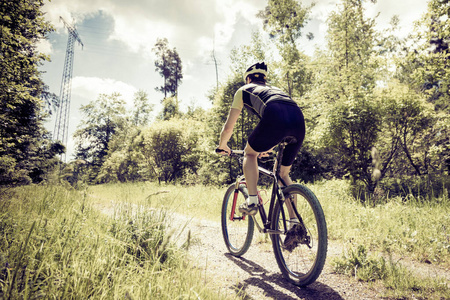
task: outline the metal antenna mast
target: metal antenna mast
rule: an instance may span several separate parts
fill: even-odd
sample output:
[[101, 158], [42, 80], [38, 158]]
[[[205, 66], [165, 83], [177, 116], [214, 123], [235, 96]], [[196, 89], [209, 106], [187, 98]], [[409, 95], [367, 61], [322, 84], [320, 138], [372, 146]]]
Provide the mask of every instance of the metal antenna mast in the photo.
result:
[[[57, 110], [55, 126], [53, 133], [54, 134], [53, 139], [62, 142], [67, 148], [68, 140], [69, 114], [70, 112], [71, 88], [73, 64], [74, 52], [74, 44], [76, 40], [82, 47], [84, 46], [74, 26], [68, 24], [61, 16], [60, 19], [68, 30], [68, 40], [63, 73], [60, 91], [59, 104], [58, 110]], [[66, 154], [64, 154], [64, 161], [66, 161]]]

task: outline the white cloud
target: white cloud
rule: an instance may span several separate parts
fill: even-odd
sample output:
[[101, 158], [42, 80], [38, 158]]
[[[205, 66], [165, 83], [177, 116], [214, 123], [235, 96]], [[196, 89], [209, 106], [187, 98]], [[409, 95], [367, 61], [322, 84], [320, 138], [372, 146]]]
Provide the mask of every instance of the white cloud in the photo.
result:
[[[128, 108], [132, 107], [133, 97], [137, 90], [134, 86], [123, 82], [108, 78], [88, 77], [78, 76], [73, 78], [72, 83], [72, 95], [76, 95], [82, 97], [88, 102], [97, 99], [100, 94], [104, 94], [121, 93], [123, 100], [125, 100]], [[86, 102], [81, 104], [87, 104]]]
[[45, 5], [46, 18], [52, 22], [56, 28], [62, 31], [64, 24], [58, 20], [61, 15], [67, 22], [80, 23], [83, 19], [101, 12], [114, 18], [114, 26], [110, 39], [121, 41], [129, 47], [130, 51], [143, 53], [148, 58], [157, 38], [166, 37], [169, 41], [170, 46], [176, 47], [180, 54], [188, 60], [212, 50], [214, 37], [217, 51], [225, 50], [234, 33], [238, 15], [242, 16], [251, 24], [262, 23], [256, 18], [255, 14], [267, 4], [257, 0], [170, 0], [163, 1], [151, 0], [131, 0], [127, 1], [115, 0], [83, 0], [71, 1], [52, 1]]
[[46, 39], [41, 39], [36, 43], [36, 47], [37, 51], [43, 54], [49, 55], [52, 53], [53, 49], [53, 48], [50, 42]]
[[413, 23], [419, 20], [426, 11], [427, 9], [427, 1], [423, 0], [392, 1], [391, 1], [383, 0], [384, 1], [379, 1], [374, 5], [367, 5], [367, 15], [373, 18], [377, 16], [376, 20], [378, 29], [384, 29], [388, 27], [391, 20], [394, 15], [398, 15], [400, 19], [400, 29], [398, 33], [401, 37], [405, 37], [413, 31]]

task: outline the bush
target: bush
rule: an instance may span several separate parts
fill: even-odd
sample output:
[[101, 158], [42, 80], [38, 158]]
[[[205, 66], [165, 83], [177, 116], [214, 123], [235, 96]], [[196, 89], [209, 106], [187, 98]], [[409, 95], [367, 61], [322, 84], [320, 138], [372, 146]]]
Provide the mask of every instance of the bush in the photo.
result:
[[385, 178], [379, 183], [378, 187], [389, 197], [402, 197], [404, 200], [411, 199], [411, 195], [417, 202], [431, 201], [441, 197], [447, 197], [450, 189], [450, 176], [442, 176], [424, 175], [422, 176], [402, 176]]

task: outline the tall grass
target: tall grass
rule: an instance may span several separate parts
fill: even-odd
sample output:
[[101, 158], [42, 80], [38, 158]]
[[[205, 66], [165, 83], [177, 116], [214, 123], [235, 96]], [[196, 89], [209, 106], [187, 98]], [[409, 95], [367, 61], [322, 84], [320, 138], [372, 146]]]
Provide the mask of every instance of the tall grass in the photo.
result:
[[[204, 276], [190, 266], [181, 250], [174, 246], [173, 239], [167, 229], [167, 212], [178, 212], [193, 217], [220, 222], [220, 212], [225, 187], [161, 185], [150, 183], [95, 185], [83, 192], [52, 186], [38, 186], [19, 188], [2, 194], [0, 205], [0, 298], [108, 298], [155, 298], [159, 299], [188, 298], [216, 299], [225, 298], [220, 292], [208, 290], [208, 282]], [[363, 258], [359, 262], [367, 281], [382, 280], [394, 298], [405, 297], [411, 290], [424, 295], [433, 292], [448, 291], [448, 286], [436, 281], [431, 282], [414, 276], [389, 260], [382, 261], [380, 257], [373, 258], [367, 254], [380, 252], [393, 256], [408, 257], [419, 261], [450, 267], [450, 203], [445, 199], [429, 204], [422, 201], [391, 199], [385, 204], [372, 207], [362, 205], [349, 196], [349, 188], [343, 181], [331, 180], [309, 186], [317, 195], [323, 207], [327, 220], [329, 238], [352, 249], [362, 244], [367, 251], [366, 257], [356, 250], [344, 255], [335, 266], [353, 269], [358, 257]], [[267, 238], [258, 240], [264, 244]], [[380, 278], [371, 279], [375, 275]]]
[[362, 205], [347, 195], [349, 188], [343, 181], [336, 181], [321, 182], [311, 187], [319, 198], [324, 209], [329, 230], [329, 238], [341, 241], [345, 243], [362, 244], [371, 249], [409, 257], [418, 261], [446, 266], [450, 266], [450, 202], [446, 200], [430, 202], [416, 201], [412, 198], [406, 201], [399, 198], [390, 199], [386, 204], [381, 204], [374, 207]]
[[[401, 257], [405, 257], [446, 267], [450, 266], [450, 204], [447, 198], [428, 203], [421, 200], [417, 201], [412, 197], [406, 201], [400, 198], [390, 199], [387, 203], [376, 206], [365, 206], [350, 196], [350, 187], [344, 181], [332, 180], [317, 183], [309, 187], [315, 192], [323, 207], [327, 221], [329, 238], [349, 249], [349, 253], [343, 253], [342, 257], [330, 259], [336, 272], [347, 274], [360, 280], [370, 282], [381, 281], [386, 289], [386, 297], [409, 299], [412, 295], [419, 298], [445, 298], [450, 290], [447, 283], [441, 278], [430, 278], [418, 276], [396, 261]], [[222, 187], [159, 185], [147, 184], [106, 185], [93, 187], [91, 191], [99, 197], [118, 200], [122, 197], [124, 191], [132, 195], [132, 199], [141, 199], [155, 207], [165, 207], [192, 216], [219, 222], [222, 198], [226, 188]], [[255, 241], [270, 246], [268, 236], [257, 235]], [[263, 198], [270, 198], [270, 191], [263, 194]], [[384, 253], [384, 255], [376, 255], [371, 253]], [[393, 260], [394, 255], [397, 259]]]
[[444, 278], [432, 278], [420, 277], [414, 274], [401, 264], [395, 261], [390, 257], [386, 259], [383, 256], [369, 255], [364, 245], [359, 245], [351, 248], [339, 258], [334, 258], [332, 263], [336, 272], [354, 277], [358, 280], [368, 282], [382, 281], [386, 288], [385, 297], [396, 299], [406, 299], [410, 298], [417, 299], [444, 299], [449, 298], [450, 288]]
[[92, 201], [99, 201], [85, 192], [79, 192], [56, 186], [34, 186], [15, 189], [3, 194], [0, 204], [0, 298], [5, 299], [31, 298], [80, 299], [92, 298], [97, 299], [198, 299], [222, 299], [226, 297], [217, 291], [208, 290], [208, 285], [204, 276], [190, 266], [183, 254], [173, 243], [166, 229], [166, 213], [162, 210], [150, 210], [126, 203], [118, 204], [110, 216], [104, 215], [92, 207]]
[[[399, 198], [390, 199], [387, 203], [372, 207], [363, 205], [351, 198], [348, 186], [345, 181], [337, 180], [330, 180], [317, 183], [309, 186], [317, 196], [322, 205], [326, 217], [330, 239], [338, 240], [344, 243], [362, 244], [373, 250], [377, 250], [407, 256], [418, 261], [450, 266], [450, 201], [444, 199], [428, 204], [422, 201], [416, 201], [412, 198], [405, 202]], [[98, 197], [98, 201], [105, 199], [109, 201], [120, 201], [126, 193], [134, 201], [145, 201], [155, 207], [165, 207], [195, 217], [212, 220], [219, 222], [222, 202], [226, 187], [161, 185], [150, 183], [138, 183], [140, 184], [102, 185], [92, 187], [90, 191]], [[270, 191], [263, 193], [263, 198], [270, 198]]]

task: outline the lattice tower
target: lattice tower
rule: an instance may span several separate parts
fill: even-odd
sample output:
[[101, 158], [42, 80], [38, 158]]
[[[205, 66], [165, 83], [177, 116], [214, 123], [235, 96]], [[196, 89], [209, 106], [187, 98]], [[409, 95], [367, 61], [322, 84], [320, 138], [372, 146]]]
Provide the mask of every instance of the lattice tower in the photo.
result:
[[[57, 111], [55, 125], [53, 133], [53, 140], [59, 141], [67, 147], [68, 143], [68, 138], [69, 118], [70, 112], [71, 90], [72, 77], [74, 53], [74, 45], [76, 40], [82, 47], [84, 46], [74, 26], [68, 24], [61, 16], [60, 19], [68, 30], [68, 39], [65, 59], [59, 98], [59, 105]], [[66, 160], [66, 156], [64, 153], [64, 161]]]

